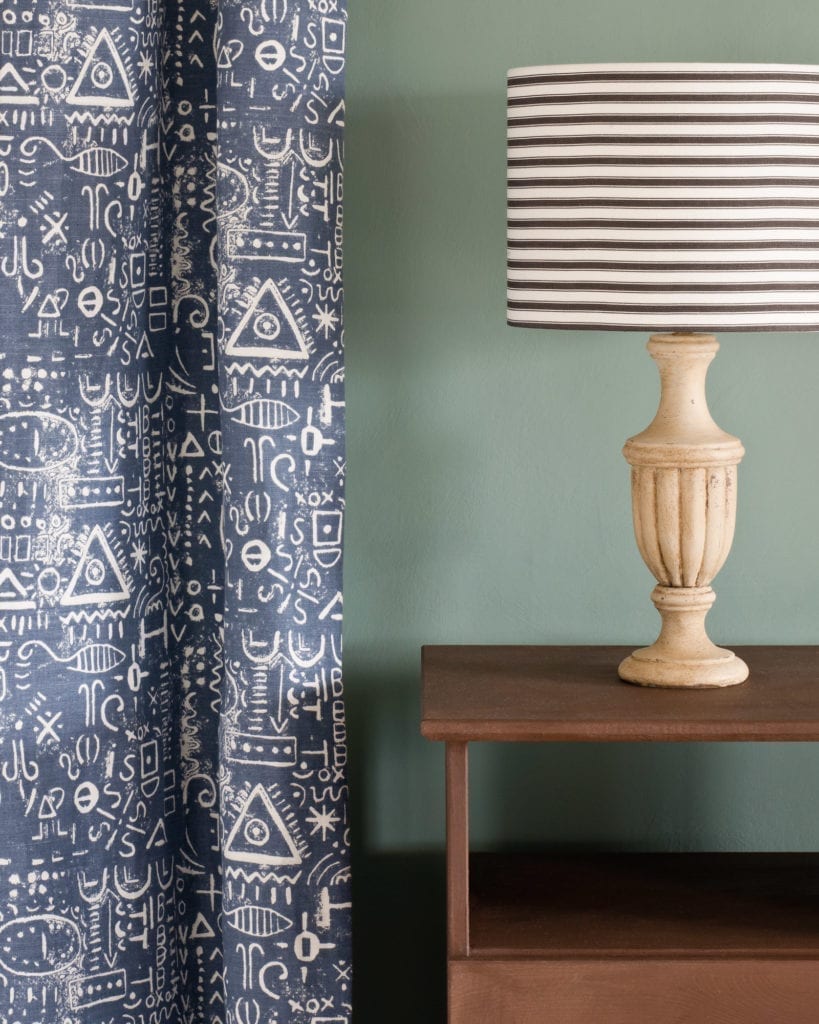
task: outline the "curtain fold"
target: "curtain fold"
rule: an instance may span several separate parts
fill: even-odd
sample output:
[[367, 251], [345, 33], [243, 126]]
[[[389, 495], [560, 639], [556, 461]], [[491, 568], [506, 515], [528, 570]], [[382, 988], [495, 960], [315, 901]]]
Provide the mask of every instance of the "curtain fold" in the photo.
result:
[[0, 12], [0, 819], [0, 1022], [12, 1024], [349, 1024], [351, 1012], [349, 845], [341, 652], [344, 455], [342, 244], [345, 10], [342, 0], [267, 0], [192, 4], [177, 0], [21, 0]]

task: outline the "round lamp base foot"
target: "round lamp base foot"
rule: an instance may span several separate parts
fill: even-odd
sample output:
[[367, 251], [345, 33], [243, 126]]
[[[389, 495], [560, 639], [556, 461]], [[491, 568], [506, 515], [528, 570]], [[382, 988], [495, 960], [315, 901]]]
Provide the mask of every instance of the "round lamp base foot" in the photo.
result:
[[716, 688], [740, 684], [748, 678], [749, 667], [730, 650], [716, 646], [708, 637], [705, 628], [705, 618], [716, 597], [711, 587], [678, 588], [657, 586], [652, 593], [652, 601], [662, 617], [662, 630], [656, 642], [651, 646], [637, 650], [620, 664], [618, 672], [622, 680], [644, 686], [670, 688]]
[[727, 687], [743, 683], [749, 676], [748, 665], [730, 650], [714, 647], [715, 656], [701, 659], [669, 659], [667, 651], [657, 650], [657, 644], [636, 651], [622, 662], [618, 669], [619, 678], [627, 682], [648, 687], [697, 689]]

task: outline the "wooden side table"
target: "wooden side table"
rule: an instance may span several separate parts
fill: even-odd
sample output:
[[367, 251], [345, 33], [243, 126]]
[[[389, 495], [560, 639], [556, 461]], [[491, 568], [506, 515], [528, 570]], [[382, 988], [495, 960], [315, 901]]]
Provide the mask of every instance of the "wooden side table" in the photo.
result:
[[717, 691], [648, 690], [619, 682], [615, 669], [628, 647], [427, 646], [423, 650], [422, 735], [446, 743], [448, 980], [449, 1024], [815, 1024], [819, 1018], [819, 855], [739, 853], [556, 856], [479, 854], [470, 858], [468, 823], [468, 746], [469, 742], [630, 741], [819, 741], [819, 647], [746, 647], [736, 652], [752, 667], [748, 684]]

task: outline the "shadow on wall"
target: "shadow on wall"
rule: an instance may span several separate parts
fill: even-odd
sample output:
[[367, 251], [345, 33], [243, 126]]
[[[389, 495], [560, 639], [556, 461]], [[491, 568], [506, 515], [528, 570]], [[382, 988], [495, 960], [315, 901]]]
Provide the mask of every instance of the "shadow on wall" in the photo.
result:
[[444, 1024], [446, 1012], [445, 869], [442, 840], [444, 825], [441, 795], [426, 802], [427, 825], [436, 839], [433, 850], [407, 849], [388, 853], [378, 849], [380, 835], [409, 836], [417, 829], [418, 806], [425, 791], [424, 777], [433, 788], [442, 781], [436, 749], [419, 736], [420, 706], [418, 681], [406, 673], [397, 680], [348, 672], [346, 701], [350, 744], [349, 774], [353, 836], [354, 1024]]
[[435, 853], [396, 854], [363, 854], [356, 859], [354, 881], [354, 1024], [444, 1024], [446, 1017], [445, 871], [443, 856]]

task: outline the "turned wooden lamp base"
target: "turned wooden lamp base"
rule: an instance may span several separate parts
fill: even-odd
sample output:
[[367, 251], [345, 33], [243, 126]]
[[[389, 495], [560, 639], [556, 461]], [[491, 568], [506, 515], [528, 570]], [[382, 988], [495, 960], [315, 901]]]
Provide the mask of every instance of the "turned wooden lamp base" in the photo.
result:
[[654, 644], [636, 651], [620, 664], [618, 672], [621, 679], [640, 685], [669, 688], [710, 688], [731, 686], [744, 682], [749, 676], [748, 665], [731, 651], [717, 646], [708, 637], [705, 628], [705, 616], [717, 597], [711, 587], [678, 588], [657, 586], [652, 593], [652, 600], [664, 621], [660, 636]]
[[740, 684], [749, 676], [748, 666], [731, 651], [715, 646], [706, 634], [705, 618], [716, 597], [710, 585], [729, 554], [735, 526], [737, 467], [745, 452], [740, 441], [717, 427], [708, 410], [705, 394], [705, 374], [719, 347], [714, 336], [702, 334], [664, 334], [651, 337], [647, 348], [659, 367], [662, 397], [655, 419], [645, 431], [626, 442], [623, 452], [632, 469], [633, 526], [641, 556], [659, 583], [651, 597], [662, 619], [662, 630], [655, 644], [636, 651], [618, 666], [621, 679], [647, 687], [710, 688]]

